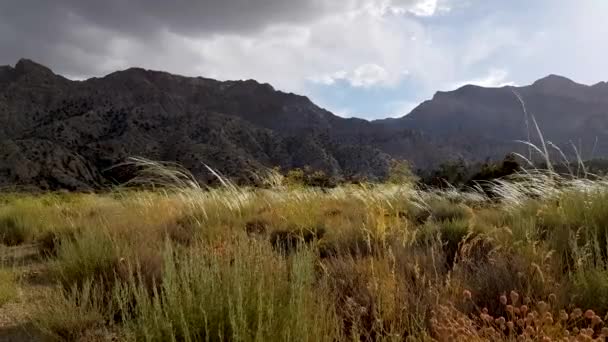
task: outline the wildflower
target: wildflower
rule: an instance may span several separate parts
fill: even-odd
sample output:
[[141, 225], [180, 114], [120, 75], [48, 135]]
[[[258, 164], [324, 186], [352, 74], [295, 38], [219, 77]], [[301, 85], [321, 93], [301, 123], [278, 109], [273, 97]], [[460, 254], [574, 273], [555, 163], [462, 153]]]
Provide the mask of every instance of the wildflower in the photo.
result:
[[588, 310], [586, 311], [585, 312], [585, 318], [590, 319], [594, 319], [592, 318], [596, 315], [595, 314], [593, 310]]
[[501, 295], [500, 298], [500, 302], [502, 305], [506, 305], [507, 303], [507, 299], [506, 295]]

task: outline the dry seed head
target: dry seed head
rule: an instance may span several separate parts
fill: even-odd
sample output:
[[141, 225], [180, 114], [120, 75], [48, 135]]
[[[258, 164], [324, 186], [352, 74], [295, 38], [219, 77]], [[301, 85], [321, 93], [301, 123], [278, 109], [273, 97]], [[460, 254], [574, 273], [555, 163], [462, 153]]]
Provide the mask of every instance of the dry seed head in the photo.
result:
[[531, 300], [530, 297], [525, 297], [523, 301], [524, 304], [526, 305], [530, 304]]
[[506, 295], [501, 295], [500, 298], [500, 302], [502, 305], [506, 305], [507, 303], [507, 299]]
[[484, 307], [482, 310], [482, 313], [487, 314], [488, 314], [488, 309]]
[[466, 301], [470, 301], [472, 297], [472, 295], [470, 291], [468, 290], [464, 290], [463, 292], [463, 296]]
[[507, 305], [505, 309], [506, 311], [507, 312], [511, 314], [513, 314], [514, 309], [512, 305]]
[[586, 311], [585, 312], [585, 318], [590, 319], [594, 319], [592, 318], [596, 315], [595, 314], [593, 310], [588, 310]]
[[527, 305], [522, 305], [520, 308], [521, 313], [522, 315], [526, 315], [529, 309]]
[[580, 308], [576, 308], [572, 311], [571, 316], [571, 318], [576, 319], [580, 318], [582, 315], [582, 310]]
[[513, 291], [511, 291], [510, 294], [511, 301], [513, 305], [516, 305], [518, 301], [519, 297], [519, 294], [517, 292]]
[[547, 311], [548, 307], [547, 303], [543, 301], [539, 301], [537, 305], [537, 307], [539, 311], [541, 314]]
[[602, 319], [598, 316], [596, 315], [592, 317], [592, 324], [593, 326], [598, 325], [602, 323]]
[[567, 321], [569, 316], [568, 315], [566, 311], [564, 310], [560, 310], [559, 312], [559, 316], [561, 321]]
[[551, 293], [548, 298], [550, 303], [552, 304], [556, 303], [557, 299], [557, 296], [553, 293]]
[[507, 328], [510, 330], [514, 330], [514, 323], [510, 321], [506, 323]]
[[495, 320], [496, 324], [500, 325], [504, 325], [506, 321], [504, 317], [500, 317]]
[[525, 333], [530, 336], [535, 334], [535, 330], [532, 326], [528, 326], [525, 330]]
[[533, 323], [534, 321], [534, 315], [530, 313], [526, 316], [526, 323], [529, 325]]
[[608, 327], [605, 327], [601, 329], [601, 335], [606, 338], [607, 336], [608, 338]]

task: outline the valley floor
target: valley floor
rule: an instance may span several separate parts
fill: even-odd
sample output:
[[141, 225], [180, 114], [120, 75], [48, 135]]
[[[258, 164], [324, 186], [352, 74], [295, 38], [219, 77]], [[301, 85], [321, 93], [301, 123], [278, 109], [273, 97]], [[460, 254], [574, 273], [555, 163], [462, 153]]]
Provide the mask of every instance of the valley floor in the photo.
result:
[[7, 194], [0, 196], [0, 340], [5, 341], [499, 341], [532, 340], [536, 341], [603, 340], [608, 334], [604, 322], [608, 307], [608, 184], [602, 180], [567, 180], [553, 175], [529, 174], [493, 183], [491, 193], [419, 190], [410, 185], [355, 185], [326, 190], [298, 187], [251, 189], [231, 186], [210, 190], [191, 188], [150, 191], [117, 191], [104, 194]]

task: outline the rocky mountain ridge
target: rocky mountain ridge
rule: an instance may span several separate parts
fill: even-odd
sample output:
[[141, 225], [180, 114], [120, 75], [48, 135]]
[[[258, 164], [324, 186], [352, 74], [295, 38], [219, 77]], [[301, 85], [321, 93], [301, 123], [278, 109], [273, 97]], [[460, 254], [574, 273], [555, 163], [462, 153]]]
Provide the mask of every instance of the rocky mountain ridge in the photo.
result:
[[245, 183], [252, 181], [256, 172], [268, 167], [279, 166], [284, 169], [309, 166], [335, 177], [381, 179], [387, 177], [391, 158], [410, 160], [417, 168], [433, 167], [446, 160], [460, 157], [473, 161], [503, 157], [507, 152], [526, 149], [514, 140], [527, 140], [526, 121], [513, 91], [520, 93], [548, 139], [563, 147], [573, 140], [583, 153], [595, 152], [595, 157], [608, 155], [608, 144], [603, 143], [608, 137], [608, 83], [587, 86], [553, 75], [525, 87], [486, 88], [466, 86], [452, 92], [440, 92], [402, 118], [369, 122], [361, 119], [343, 119], [317, 106], [306, 97], [274, 90], [272, 86], [254, 81], [220, 81], [199, 77], [184, 77], [162, 72], [134, 68], [83, 81], [71, 81], [32, 61], [23, 59], [14, 66], [0, 66], [0, 186], [20, 186], [47, 189], [91, 189], [126, 180], [127, 176], [109, 168], [132, 156], [180, 163], [204, 183], [213, 180], [205, 164], [238, 181]]

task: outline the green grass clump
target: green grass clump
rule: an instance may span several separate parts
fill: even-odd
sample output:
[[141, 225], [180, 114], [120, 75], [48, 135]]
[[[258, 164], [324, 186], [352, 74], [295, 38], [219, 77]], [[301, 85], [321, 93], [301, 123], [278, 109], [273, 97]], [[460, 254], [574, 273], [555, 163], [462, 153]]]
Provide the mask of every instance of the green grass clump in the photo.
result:
[[286, 341], [290, 340], [311, 341], [333, 341], [338, 338], [337, 323], [330, 305], [314, 287], [314, 254], [303, 249], [286, 261], [268, 246], [244, 241], [226, 249], [203, 247], [199, 251], [175, 257], [170, 248], [165, 254], [165, 265], [160, 288], [151, 295], [149, 291], [138, 283], [136, 274], [128, 283], [116, 287], [116, 294], [128, 334], [135, 340], [150, 341], [165, 341], [169, 340], [188, 341], [221, 340], [250, 341]]
[[0, 217], [0, 243], [9, 246], [14, 246], [22, 244], [27, 240], [31, 232], [31, 230], [26, 226], [17, 218], [10, 216]]

